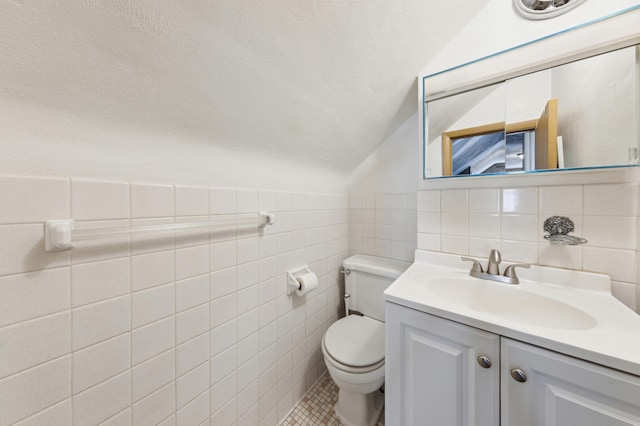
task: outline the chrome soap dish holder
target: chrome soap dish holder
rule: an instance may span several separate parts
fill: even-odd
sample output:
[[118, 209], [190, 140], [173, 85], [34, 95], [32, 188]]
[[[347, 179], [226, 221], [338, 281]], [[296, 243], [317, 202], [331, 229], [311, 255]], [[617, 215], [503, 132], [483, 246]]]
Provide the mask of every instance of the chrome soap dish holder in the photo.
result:
[[585, 238], [567, 235], [575, 229], [573, 221], [570, 218], [561, 216], [553, 216], [546, 219], [543, 226], [545, 231], [546, 231], [550, 234], [544, 236], [544, 238], [553, 244], [564, 245], [577, 245], [584, 244], [588, 242]]

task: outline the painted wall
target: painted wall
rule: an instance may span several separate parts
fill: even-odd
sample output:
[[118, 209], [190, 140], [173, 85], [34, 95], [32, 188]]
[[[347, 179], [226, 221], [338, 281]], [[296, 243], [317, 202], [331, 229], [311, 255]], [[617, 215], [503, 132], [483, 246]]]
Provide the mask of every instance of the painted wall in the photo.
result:
[[365, 160], [351, 173], [348, 185], [349, 193], [406, 193], [416, 191], [418, 186], [416, 178], [416, 168], [420, 166], [421, 160], [417, 155], [418, 139], [418, 116], [415, 114], [404, 123], [388, 138]]
[[528, 120], [537, 119], [541, 114], [550, 98], [554, 97], [551, 91], [551, 71], [547, 70], [543, 70], [538, 72], [518, 77], [507, 81], [505, 114], [507, 123], [515, 123]]
[[443, 175], [442, 156], [442, 134], [449, 131], [471, 128], [505, 121], [505, 103], [506, 89], [505, 85], [495, 85], [430, 102], [427, 108], [428, 119], [427, 130], [428, 135], [427, 154], [428, 163], [426, 172], [428, 176], [438, 177]]
[[[140, 151], [169, 149], [176, 154], [192, 145], [209, 144], [231, 151], [239, 149], [238, 157], [250, 156], [252, 151], [260, 151], [274, 158], [287, 158], [349, 173], [380, 143], [415, 112], [414, 93], [415, 75], [489, 0], [452, 0], [434, 3], [417, 0], [389, 3], [330, 0], [303, 2], [224, 2], [204, 0], [181, 2], [166, 0], [52, 2], [38, 3], [18, 0], [0, 2], [2, 33], [0, 40], [0, 98], [12, 103], [23, 103], [65, 112], [78, 120], [75, 130], [92, 142], [102, 136], [100, 150], [108, 153], [107, 143], [118, 155], [120, 142]], [[103, 162], [79, 148], [64, 153], [88, 168], [101, 168]], [[100, 132], [83, 124], [93, 119], [107, 129], [137, 129], [134, 139]], [[88, 176], [77, 169], [65, 169], [71, 162], [65, 162], [49, 176]], [[22, 113], [11, 108], [0, 108], [0, 115], [8, 122], [19, 120]], [[50, 153], [47, 140], [32, 139], [29, 143], [39, 151]], [[140, 173], [155, 173], [154, 166], [141, 161], [132, 165]], [[26, 120], [27, 127], [40, 127], [40, 114]], [[0, 171], [12, 164], [0, 155]], [[181, 182], [175, 176], [167, 175], [169, 182]], [[0, 131], [0, 140], [6, 143], [5, 134]], [[69, 129], [51, 126], [62, 133]], [[204, 156], [208, 151], [192, 148]], [[83, 141], [69, 138], [76, 145]], [[453, 17], [458, 25], [448, 24]], [[149, 180], [149, 175], [134, 178]]]
[[416, 246], [416, 193], [418, 185], [417, 174], [421, 161], [418, 155], [418, 118], [416, 113], [388, 138], [362, 163], [353, 172], [349, 181], [349, 248], [351, 254], [360, 253], [413, 262]]
[[549, 20], [534, 21], [522, 18], [515, 14], [512, 7], [512, 0], [491, 0], [458, 34], [425, 69], [423, 74], [428, 75], [434, 72], [442, 71], [461, 64], [521, 45], [540, 38], [615, 13], [640, 4], [637, 0], [600, 1], [596, 0], [588, 1], [568, 13]]
[[601, 165], [619, 164], [628, 162], [628, 149], [638, 147], [636, 122], [640, 116], [636, 84], [636, 47], [628, 48], [565, 65], [552, 71], [552, 97], [557, 98], [559, 103], [558, 134], [562, 136], [564, 141], [566, 166], [571, 167], [596, 164]]
[[4, 174], [35, 176], [80, 176], [85, 178], [127, 180], [150, 182], [221, 186], [321, 192], [345, 192], [347, 174], [316, 164], [310, 160], [301, 162], [238, 147], [228, 147], [202, 138], [202, 136], [158, 131], [152, 134], [143, 127], [126, 126], [121, 123], [94, 119], [17, 101], [0, 98], [0, 168]]

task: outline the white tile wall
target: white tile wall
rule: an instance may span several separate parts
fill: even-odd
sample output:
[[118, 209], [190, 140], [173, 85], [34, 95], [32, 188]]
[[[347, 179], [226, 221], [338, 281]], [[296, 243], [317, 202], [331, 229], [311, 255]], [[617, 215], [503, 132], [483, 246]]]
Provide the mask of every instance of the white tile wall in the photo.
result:
[[[612, 294], [634, 309], [640, 305], [637, 241], [640, 230], [638, 184], [619, 184], [440, 190], [385, 194], [328, 194], [97, 181], [81, 179], [0, 177], [3, 204], [0, 214], [0, 248], [0, 341], [11, 343], [0, 347], [0, 424], [155, 424], [276, 425], [325, 369], [319, 346], [324, 330], [339, 316], [339, 265], [348, 254], [357, 252], [410, 261], [416, 248], [483, 257], [490, 248], [500, 248], [505, 261], [534, 263], [607, 273], [613, 277]], [[45, 253], [42, 242], [42, 221], [52, 218], [75, 217], [79, 228], [205, 220], [227, 220], [249, 216], [259, 209], [276, 212], [276, 224], [261, 231], [230, 228], [208, 234], [189, 231], [179, 235], [143, 236], [78, 243], [73, 252]], [[554, 214], [568, 215], [576, 222], [576, 233], [590, 240], [588, 245], [576, 247], [552, 246], [542, 239], [544, 218]], [[287, 298], [285, 270], [307, 263], [319, 276], [319, 291], [304, 298]]]
[[[415, 250], [417, 246], [417, 224], [419, 220], [424, 224], [429, 223], [432, 230], [439, 229], [440, 223], [426, 217], [430, 214], [424, 210], [419, 217], [417, 211], [417, 201], [415, 193], [394, 193], [392, 194], [349, 194], [349, 248], [351, 253], [360, 253], [408, 261], [413, 261]], [[432, 200], [420, 200], [426, 209]], [[455, 222], [450, 226], [456, 226]]]
[[[604, 273], [612, 277], [612, 293], [630, 308], [640, 312], [640, 290], [638, 276], [638, 241], [640, 217], [638, 207], [639, 184], [601, 184], [477, 189], [427, 190], [419, 191], [417, 197], [418, 248], [486, 258], [491, 248], [499, 249], [505, 262], [522, 262]], [[545, 219], [554, 215], [568, 216], [576, 223], [573, 234], [589, 239], [588, 244], [580, 246], [561, 246], [553, 245], [544, 240], [543, 224]]]
[[[277, 425], [325, 369], [319, 342], [325, 330], [338, 316], [341, 273], [337, 271], [349, 248], [349, 197], [345, 194], [326, 194], [118, 182], [81, 179], [0, 177], [0, 306], [0, 353], [0, 426], [12, 424], [82, 425], [86, 424], [123, 425], [242, 424]], [[276, 214], [276, 225], [260, 230], [229, 229], [211, 233], [191, 231], [174, 235], [125, 237], [78, 243], [72, 252], [46, 253], [43, 248], [43, 220], [70, 217], [77, 219], [77, 229], [200, 220], [225, 220], [253, 216], [260, 208]], [[415, 246], [416, 195], [387, 194], [380, 197], [357, 197], [355, 201], [369, 210], [371, 241], [384, 240], [380, 250], [389, 255], [405, 259]], [[306, 263], [320, 277], [317, 291], [299, 299], [286, 296], [286, 270]]]

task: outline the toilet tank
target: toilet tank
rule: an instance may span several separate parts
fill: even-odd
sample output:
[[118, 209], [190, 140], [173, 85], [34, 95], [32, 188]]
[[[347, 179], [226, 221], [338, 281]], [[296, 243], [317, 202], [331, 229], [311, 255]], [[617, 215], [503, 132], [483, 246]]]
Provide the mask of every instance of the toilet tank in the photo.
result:
[[386, 288], [409, 267], [410, 263], [367, 255], [357, 254], [343, 261], [343, 268], [351, 272], [345, 274], [345, 292], [350, 294], [349, 303], [349, 309], [357, 311], [368, 317], [384, 322], [384, 302], [383, 293]]

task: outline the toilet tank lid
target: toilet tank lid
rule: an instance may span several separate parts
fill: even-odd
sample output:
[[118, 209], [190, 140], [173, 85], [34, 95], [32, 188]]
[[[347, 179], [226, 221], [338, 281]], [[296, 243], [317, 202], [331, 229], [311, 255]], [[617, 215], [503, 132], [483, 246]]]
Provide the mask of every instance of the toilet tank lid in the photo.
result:
[[357, 254], [348, 258], [343, 261], [343, 267], [351, 270], [365, 272], [394, 279], [401, 275], [410, 265], [410, 263], [396, 260], [361, 254]]

